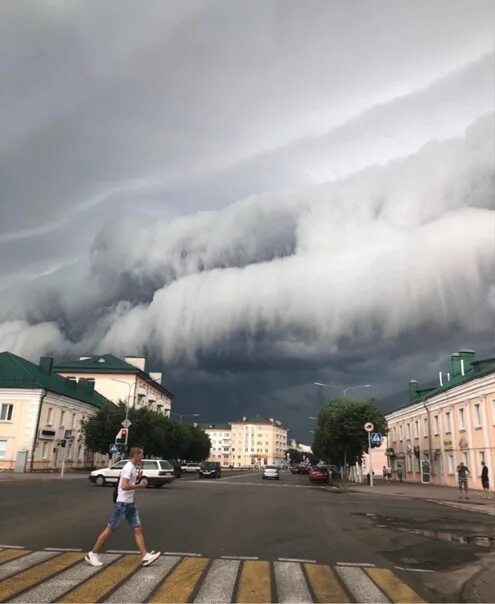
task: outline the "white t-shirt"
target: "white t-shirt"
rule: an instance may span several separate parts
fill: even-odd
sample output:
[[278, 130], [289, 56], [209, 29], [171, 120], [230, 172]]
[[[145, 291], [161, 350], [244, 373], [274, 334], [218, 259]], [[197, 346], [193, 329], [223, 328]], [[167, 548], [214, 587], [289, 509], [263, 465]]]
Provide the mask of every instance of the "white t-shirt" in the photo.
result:
[[137, 469], [131, 461], [128, 461], [122, 470], [119, 481], [118, 490], [117, 502], [128, 503], [133, 503], [134, 500], [135, 490], [125, 491], [121, 488], [123, 478], [127, 478], [131, 484], [135, 484], [137, 477]]

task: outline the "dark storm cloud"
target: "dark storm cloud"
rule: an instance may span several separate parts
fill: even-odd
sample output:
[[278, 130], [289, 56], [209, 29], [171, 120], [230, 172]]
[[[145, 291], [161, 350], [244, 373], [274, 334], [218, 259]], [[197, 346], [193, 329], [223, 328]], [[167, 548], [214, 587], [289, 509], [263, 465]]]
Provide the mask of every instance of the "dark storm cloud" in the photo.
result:
[[380, 384], [379, 395], [397, 389], [411, 373], [424, 374], [459, 344], [488, 351], [486, 331], [495, 307], [493, 277], [493, 114], [494, 91], [493, 8], [492, 2], [422, 3], [250, 2], [138, 3], [130, 2], [3, 2], [0, 7], [0, 124], [0, 169], [2, 220], [0, 224], [0, 346], [33, 359], [43, 352], [65, 354], [96, 351], [149, 354], [181, 394], [177, 404], [187, 406], [199, 400], [212, 419], [231, 419], [243, 411], [280, 415], [296, 424], [318, 401], [319, 394], [307, 386], [314, 380]]

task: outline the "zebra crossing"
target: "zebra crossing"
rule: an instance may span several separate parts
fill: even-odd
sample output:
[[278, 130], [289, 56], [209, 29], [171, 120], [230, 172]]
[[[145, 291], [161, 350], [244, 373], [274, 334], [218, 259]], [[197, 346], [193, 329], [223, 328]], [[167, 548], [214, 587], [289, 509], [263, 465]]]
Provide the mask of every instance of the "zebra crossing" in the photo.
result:
[[396, 602], [420, 603], [425, 601], [392, 570], [373, 566], [339, 563], [333, 566], [304, 561], [270, 561], [231, 557], [212, 559], [198, 555], [163, 554], [152, 566], [143, 568], [140, 556], [134, 553], [100, 553], [104, 566], [94, 568], [83, 561], [84, 552], [51, 550], [35, 551], [8, 547], [0, 550], [0, 602], [88, 602], [215, 603], [234, 602], [245, 603], [298, 602], [302, 603], [321, 602], [377, 602], [381, 603]]

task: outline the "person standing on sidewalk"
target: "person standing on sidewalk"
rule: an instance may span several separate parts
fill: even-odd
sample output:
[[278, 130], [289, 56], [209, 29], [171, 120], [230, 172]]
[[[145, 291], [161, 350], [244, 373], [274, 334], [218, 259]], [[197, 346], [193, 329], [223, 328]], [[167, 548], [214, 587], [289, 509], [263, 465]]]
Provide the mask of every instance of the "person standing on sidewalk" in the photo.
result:
[[468, 475], [470, 472], [462, 461], [457, 467], [458, 479], [459, 493], [459, 497], [461, 500], [464, 492], [465, 499], [469, 499], [468, 494]]
[[130, 449], [130, 459], [124, 467], [119, 478], [117, 499], [115, 504], [113, 513], [106, 528], [99, 535], [91, 551], [86, 554], [85, 561], [96, 568], [104, 565], [97, 554], [124, 517], [133, 530], [136, 544], [142, 557], [142, 566], [149, 566], [160, 556], [161, 552], [148, 552], [146, 547], [138, 510], [134, 502], [135, 489], [144, 488], [144, 484], [140, 483], [141, 474], [136, 467], [143, 459], [143, 449], [137, 445]]
[[481, 480], [483, 491], [482, 499], [491, 499], [491, 497], [489, 493], [489, 473], [488, 468], [486, 465], [484, 461], [482, 461], [481, 464], [482, 468], [481, 475]]

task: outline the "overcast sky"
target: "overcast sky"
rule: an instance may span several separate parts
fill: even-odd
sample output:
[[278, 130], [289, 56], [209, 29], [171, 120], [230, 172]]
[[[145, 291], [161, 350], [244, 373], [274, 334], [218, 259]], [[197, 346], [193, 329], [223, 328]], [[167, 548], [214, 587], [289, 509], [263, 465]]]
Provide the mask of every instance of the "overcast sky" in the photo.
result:
[[300, 0], [131, 1], [4, 0], [0, 4], [0, 347], [36, 361], [42, 353], [64, 357], [90, 353], [145, 354], [152, 361], [148, 369], [164, 371], [164, 385], [176, 393], [176, 411], [201, 413], [201, 422], [227, 421], [255, 413], [283, 419], [296, 439], [311, 441], [309, 415], [338, 390], [316, 388], [314, 380], [345, 386], [369, 383], [372, 387], [358, 392], [382, 400], [407, 388], [408, 380], [430, 381], [448, 367], [448, 356], [463, 346], [475, 349], [479, 357], [495, 356], [494, 47], [495, 2], [482, 0], [425, 2]]

